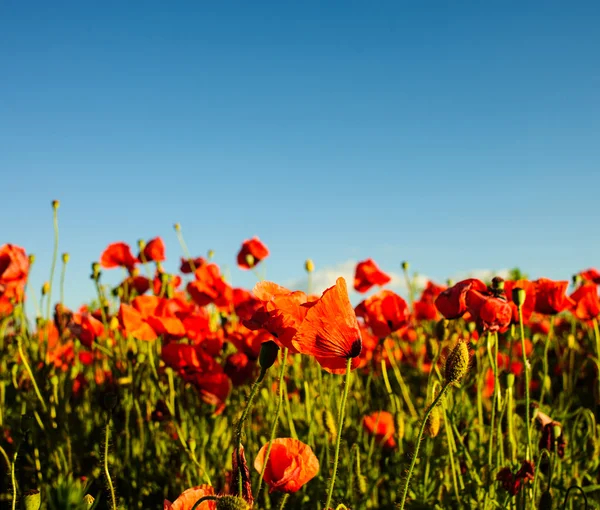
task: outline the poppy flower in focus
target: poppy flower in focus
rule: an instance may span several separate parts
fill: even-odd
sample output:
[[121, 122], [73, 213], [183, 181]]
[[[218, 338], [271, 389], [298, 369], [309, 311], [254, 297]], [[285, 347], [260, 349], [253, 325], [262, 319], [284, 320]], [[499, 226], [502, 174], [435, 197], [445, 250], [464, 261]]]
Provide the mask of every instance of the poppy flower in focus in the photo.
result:
[[181, 257], [180, 272], [184, 274], [189, 274], [193, 273], [196, 269], [200, 267], [206, 263], [206, 259], [202, 257], [188, 259]]
[[419, 321], [426, 320], [437, 320], [438, 316], [438, 312], [435, 306], [435, 300], [447, 287], [437, 285], [430, 281], [429, 280], [419, 300], [413, 303], [415, 320]]
[[363, 425], [368, 432], [375, 436], [377, 443], [383, 443], [383, 446], [387, 448], [392, 449], [396, 447], [396, 442], [394, 438], [395, 432], [395, 427], [393, 415], [386, 411], [378, 411], [380, 412], [375, 412], [363, 418]]
[[535, 312], [546, 315], [555, 315], [569, 309], [576, 303], [565, 294], [569, 284], [569, 281], [555, 281], [545, 278], [540, 278], [534, 282], [536, 287], [536, 295]]
[[101, 268], [108, 269], [119, 267], [127, 268], [131, 273], [138, 261], [133, 255], [129, 246], [123, 242], [117, 242], [109, 245], [101, 255], [100, 260]]
[[525, 292], [525, 301], [522, 306], [523, 323], [528, 324], [535, 309], [536, 295], [536, 287], [535, 283], [527, 280], [522, 279], [513, 281], [509, 280], [504, 282], [504, 287], [505, 295], [512, 309], [512, 321], [515, 325], [519, 323], [519, 313], [517, 305], [514, 303], [512, 293], [514, 289], [523, 289]]
[[377, 285], [381, 286], [390, 282], [392, 277], [381, 271], [372, 258], [359, 262], [356, 267], [354, 281], [354, 289], [361, 293], [367, 292], [372, 286]]
[[383, 290], [360, 303], [355, 310], [357, 316], [364, 318], [366, 323], [377, 337], [384, 338], [388, 336], [392, 333], [407, 325], [410, 313], [408, 306], [402, 297], [389, 290]]
[[586, 270], [579, 273], [579, 275], [583, 280], [597, 284], [600, 284], [600, 271], [594, 268], [591, 268]]
[[[288, 493], [296, 492], [309, 481], [316, 476], [319, 470], [319, 461], [309, 446], [298, 440], [290, 438], [276, 438], [273, 442], [264, 475], [265, 482], [270, 488], [270, 492], [277, 491]], [[269, 443], [267, 443], [260, 450], [253, 464], [257, 472], [262, 473], [265, 458]]]
[[457, 283], [453, 286], [440, 293], [435, 301], [435, 305], [439, 312], [448, 320], [456, 319], [463, 316], [467, 311], [467, 304], [466, 300], [467, 294], [470, 290], [477, 290], [483, 292], [487, 291], [486, 285], [478, 279], [467, 279]]
[[510, 324], [512, 317], [512, 310], [508, 302], [504, 299], [475, 290], [471, 290], [466, 294], [466, 299], [468, 310], [475, 319], [478, 325], [485, 331], [496, 331], [505, 330]]
[[349, 300], [345, 278], [339, 277], [335, 285], [324, 291], [320, 299], [309, 308], [307, 313], [292, 341], [298, 352], [314, 356], [318, 363], [328, 372], [340, 374], [346, 372], [347, 359], [352, 359], [351, 369], [357, 368], [361, 362], [359, 358], [362, 348], [362, 338], [356, 315]]
[[600, 302], [598, 294], [598, 287], [592, 283], [586, 283], [578, 288], [569, 298], [574, 301], [575, 305], [572, 309], [572, 313], [579, 319], [585, 321], [591, 320], [597, 318], [600, 313]]
[[245, 240], [237, 256], [237, 263], [239, 268], [246, 270], [250, 269], [256, 266], [259, 262], [268, 257], [269, 251], [267, 247], [262, 243], [258, 237], [254, 237], [251, 239]]
[[[194, 507], [195, 503], [203, 497], [215, 495], [214, 488], [206, 483], [186, 490], [172, 503], [165, 499], [163, 510], [190, 510]], [[216, 501], [205, 501], [195, 508], [198, 510], [215, 510], [217, 506]]]
[[165, 250], [165, 246], [163, 241], [160, 237], [156, 237], [147, 242], [139, 254], [138, 258], [140, 261], [151, 262], [161, 262], [166, 260]]

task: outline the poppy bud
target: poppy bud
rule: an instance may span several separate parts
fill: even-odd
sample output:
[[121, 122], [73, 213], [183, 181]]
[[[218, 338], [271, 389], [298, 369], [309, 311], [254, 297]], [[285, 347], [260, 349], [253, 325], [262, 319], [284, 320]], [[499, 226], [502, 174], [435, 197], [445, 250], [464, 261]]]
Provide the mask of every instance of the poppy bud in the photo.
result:
[[449, 278], [446, 282], [447, 286], [448, 287], [452, 287], [454, 284], [455, 283], [454, 280]]
[[449, 321], [445, 319], [442, 319], [436, 323], [435, 329], [435, 333], [436, 337], [439, 341], [443, 341], [447, 337], [448, 333], [447, 329], [447, 325]]
[[237, 496], [229, 495], [224, 495], [216, 499], [216, 510], [248, 510], [251, 508], [247, 502], [243, 499]]
[[524, 289], [516, 287], [512, 291], [512, 299], [515, 304], [519, 307], [523, 306], [524, 303], [526, 298], [526, 293]]
[[214, 250], [210, 249], [209, 251], [208, 249], [207, 255], [208, 259], [212, 259], [213, 258], [215, 254]]
[[407, 261], [403, 261], [401, 264], [403, 271], [408, 271], [408, 270], [410, 266], [408, 262]]
[[190, 438], [188, 441], [188, 445], [191, 452], [194, 452], [196, 449], [197, 444], [195, 439], [194, 438]]
[[50, 285], [48, 281], [45, 281], [42, 287], [42, 296], [44, 296], [48, 294], [50, 290]]
[[305, 269], [308, 273], [312, 273], [314, 270], [314, 262], [311, 260], [313, 259], [307, 259], [305, 262]]
[[181, 225], [179, 223], [175, 223], [173, 227], [176, 232], [180, 232], [181, 230]]
[[60, 201], [58, 200], [53, 200], [52, 202], [52, 206], [53, 210], [57, 211], [60, 205]]
[[24, 506], [25, 510], [39, 510], [41, 506], [41, 498], [40, 491], [36, 489], [31, 489], [24, 492], [23, 497]]
[[142, 252], [146, 246], [146, 241], [143, 239], [140, 239], [137, 241], [138, 249]]
[[275, 342], [271, 341], [266, 342], [262, 343], [261, 348], [259, 355], [259, 363], [261, 368], [263, 372], [270, 368], [275, 362], [277, 358], [279, 352], [279, 348]]
[[553, 434], [554, 438], [559, 438], [562, 434], [562, 429], [561, 425], [557, 422], [554, 422], [553, 425]]
[[35, 261], [35, 255], [33, 254], [29, 254], [28, 258], [30, 266], [31, 265], [33, 265]]
[[91, 278], [95, 280], [98, 280], [100, 276], [101, 272], [101, 267], [99, 263], [97, 262], [93, 262], [91, 266], [92, 270], [92, 274]]
[[573, 275], [572, 280], [573, 286], [577, 287], [581, 282], [582, 280], [582, 278], [580, 274], [575, 274], [577, 275]]
[[109, 392], [104, 395], [104, 405], [106, 409], [110, 412], [112, 412], [115, 408], [117, 404], [117, 396], [114, 392]]
[[429, 437], [433, 438], [437, 436], [439, 432], [441, 421], [441, 414], [439, 409], [436, 405], [431, 411], [427, 420], [425, 428], [425, 432]]
[[543, 492], [540, 498], [538, 506], [538, 510], [552, 510], [553, 506], [553, 500], [551, 492], [549, 490], [544, 492]]
[[62, 256], [62, 261], [65, 265], [66, 264], [69, 262], [70, 257], [69, 253], [63, 253]]
[[514, 385], [515, 379], [515, 375], [512, 373], [508, 373], [506, 379], [506, 384], [507, 388], [512, 388]]
[[83, 499], [83, 501], [86, 505], [90, 507], [94, 504], [95, 498], [89, 494], [86, 494]]

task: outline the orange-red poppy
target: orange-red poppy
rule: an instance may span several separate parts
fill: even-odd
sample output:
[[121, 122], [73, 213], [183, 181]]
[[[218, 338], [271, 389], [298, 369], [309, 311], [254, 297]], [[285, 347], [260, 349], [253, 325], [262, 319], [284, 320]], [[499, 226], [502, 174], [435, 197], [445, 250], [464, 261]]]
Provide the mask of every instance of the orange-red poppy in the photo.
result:
[[591, 268], [586, 270], [579, 273], [580, 276], [583, 280], [597, 284], [600, 284], [600, 271], [594, 268]]
[[159, 237], [157, 237], [152, 239], [146, 243], [143, 249], [139, 254], [138, 258], [140, 261], [151, 262], [161, 262], [166, 260], [165, 250], [165, 246], [163, 240]]
[[428, 320], [437, 320], [439, 314], [437, 309], [435, 306], [435, 299], [447, 288], [444, 286], [437, 285], [431, 281], [428, 281], [426, 286], [421, 295], [420, 299], [413, 303], [414, 312], [414, 316], [417, 321]]
[[586, 283], [578, 288], [570, 297], [574, 302], [575, 304], [572, 310], [573, 313], [578, 319], [586, 321], [596, 318], [600, 315], [600, 302], [598, 294], [598, 287], [592, 283]]
[[366, 292], [375, 285], [383, 286], [391, 281], [391, 277], [379, 269], [373, 259], [369, 259], [359, 262], [356, 267], [354, 281], [354, 289], [359, 292], [362, 293]]
[[394, 438], [395, 432], [395, 427], [394, 418], [392, 414], [386, 411], [377, 411], [363, 418], [363, 425], [370, 434], [375, 435], [376, 440], [380, 445], [382, 442], [384, 447], [391, 449], [395, 448], [397, 444]]
[[0, 247], [0, 317], [11, 313], [13, 309], [13, 303], [18, 303], [24, 300], [25, 296], [25, 288], [29, 271], [29, 260], [24, 249], [15, 245], [9, 244], [5, 244]]
[[358, 305], [355, 310], [357, 316], [364, 318], [366, 323], [377, 337], [384, 338], [403, 327], [407, 325], [409, 318], [409, 309], [404, 299], [392, 291], [388, 290], [383, 290], [365, 300]]
[[181, 257], [180, 271], [185, 274], [189, 274], [193, 273], [196, 269], [200, 267], [206, 263], [206, 259], [202, 257], [188, 259]]
[[239, 268], [246, 270], [250, 269], [255, 266], [261, 261], [268, 257], [269, 251], [267, 247], [262, 243], [258, 237], [254, 237], [251, 239], [245, 240], [237, 256], [237, 263]]
[[487, 290], [486, 284], [477, 279], [467, 279], [456, 283], [456, 284], [440, 293], [435, 301], [435, 305], [441, 314], [447, 319], [452, 320], [463, 316], [468, 310], [466, 298], [467, 294], [470, 290], [478, 290], [484, 292]]
[[230, 306], [233, 299], [233, 289], [226, 283], [221, 275], [219, 267], [213, 263], [203, 265], [196, 269], [195, 273], [195, 280], [187, 284], [187, 288], [188, 292], [194, 301], [200, 306], [204, 306], [213, 303], [220, 308], [226, 308]]
[[[202, 497], [215, 495], [214, 488], [206, 483], [186, 490], [172, 503], [165, 499], [163, 510], [191, 510], [197, 501], [201, 499]], [[199, 510], [215, 510], [217, 506], [216, 501], [207, 501], [200, 504], [196, 509]]]
[[[270, 492], [277, 491], [288, 493], [296, 492], [309, 481], [316, 476], [319, 470], [319, 461], [309, 446], [299, 440], [290, 438], [276, 438], [273, 442], [264, 474], [264, 481], [270, 487]], [[257, 472], [262, 473], [267, 449], [269, 444], [267, 443], [260, 450], [253, 464]]]
[[545, 278], [540, 278], [534, 282], [536, 287], [536, 293], [535, 312], [546, 315], [554, 315], [569, 309], [574, 305], [574, 301], [565, 294], [569, 284], [569, 281], [555, 281]]
[[519, 324], [519, 313], [517, 305], [514, 303], [512, 294], [514, 289], [523, 289], [525, 292], [525, 301], [522, 306], [523, 323], [528, 324], [535, 309], [536, 295], [536, 287], [535, 283], [524, 279], [512, 281], [509, 280], [504, 282], [504, 287], [505, 295], [512, 309], [512, 323]]
[[468, 310], [478, 324], [485, 331], [496, 331], [505, 330], [510, 324], [512, 317], [512, 309], [506, 300], [477, 290], [470, 290], [466, 296], [466, 301]]
[[101, 254], [100, 261], [101, 266], [105, 269], [109, 269], [119, 267], [123, 267], [131, 271], [139, 261], [133, 255], [129, 246], [129, 245], [123, 242], [117, 242], [109, 245]]
[[335, 285], [324, 291], [320, 299], [309, 308], [292, 342], [297, 351], [304, 354], [312, 355], [325, 370], [332, 373], [345, 373], [347, 360], [351, 358], [351, 369], [357, 368], [361, 362], [359, 358], [362, 348], [362, 338], [356, 315], [348, 297], [347, 287], [344, 278], [339, 277]]

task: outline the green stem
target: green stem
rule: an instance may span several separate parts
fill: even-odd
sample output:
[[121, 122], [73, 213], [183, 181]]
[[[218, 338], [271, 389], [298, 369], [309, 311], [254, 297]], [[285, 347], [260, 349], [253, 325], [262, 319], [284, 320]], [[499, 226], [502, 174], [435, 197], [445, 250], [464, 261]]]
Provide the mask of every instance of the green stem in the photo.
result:
[[287, 492], [283, 497], [280, 505], [279, 510], [283, 510], [287, 501], [289, 497], [289, 495]]
[[546, 392], [546, 382], [549, 378], [548, 355], [549, 347], [551, 342], [553, 338], [554, 322], [554, 315], [550, 320], [550, 327], [547, 339], [546, 340], [544, 348], [544, 355], [542, 360], [543, 364], [543, 378], [541, 388], [541, 393], [539, 403], [540, 406], [542, 406]]
[[519, 315], [520, 335], [525, 378], [525, 397], [526, 411], [525, 416], [527, 441], [526, 460], [531, 460], [532, 456], [531, 428], [530, 409], [530, 395], [529, 391], [530, 381], [529, 364], [527, 359], [524, 330], [522, 306], [518, 306]]
[[597, 378], [598, 389], [597, 402], [600, 401], [600, 332], [597, 318], [593, 318], [593, 326], [596, 346], [597, 368], [598, 373]]
[[60, 303], [64, 305], [64, 288], [66, 272], [67, 263], [63, 262], [60, 279]]
[[115, 492], [112, 480], [110, 475], [108, 461], [109, 449], [110, 427], [110, 414], [107, 419], [105, 439], [104, 458], [104, 472], [106, 477], [109, 490], [111, 498], [111, 510], [117, 510], [117, 504], [116, 499]]
[[238, 458], [238, 476], [239, 484], [238, 491], [240, 498], [242, 495], [242, 471], [243, 469], [240, 452], [242, 444], [242, 434], [243, 426], [253, 405], [253, 401], [257, 392], [258, 388], [266, 373], [266, 370], [262, 369], [256, 381], [253, 383], [249, 397], [241, 417], [236, 427], [236, 446]]
[[17, 341], [18, 349], [21, 359], [32, 382], [36, 395], [42, 406], [43, 411], [47, 413], [47, 408], [44, 400], [41, 394], [40, 390], [34, 377], [33, 373], [26, 356], [23, 348], [21, 336], [17, 336]]
[[15, 467], [19, 450], [18, 446], [13, 456], [13, 460], [10, 466], [11, 468], [11, 482], [13, 495], [12, 500], [12, 510], [16, 510], [17, 496], [17, 489], [15, 473]]
[[283, 355], [279, 377], [279, 392], [278, 401], [275, 414], [271, 428], [271, 432], [269, 442], [265, 456], [263, 466], [260, 475], [257, 493], [260, 495], [260, 491], [262, 486], [264, 475], [269, 458], [276, 432], [280, 415], [283, 399], [283, 382], [289, 349], [286, 347], [283, 352]]
[[446, 382], [442, 387], [441, 391], [432, 403], [427, 409], [419, 430], [416, 442], [415, 450], [404, 486], [400, 505], [398, 509], [403, 510], [405, 505], [411, 479], [417, 460], [423, 433], [429, 417], [432, 411], [439, 403], [451, 384]]
[[[59, 235], [57, 207], [53, 207], [54, 242], [53, 254], [52, 258], [48, 291], [47, 298], [46, 320], [49, 322], [51, 319], [52, 291], [54, 275], [57, 261], [58, 253]], [[45, 337], [46, 343], [46, 362], [48, 362], [49, 351], [48, 347], [49, 337], [49, 329], [46, 329]]]
[[349, 391], [351, 371], [352, 358], [348, 358], [347, 362], [345, 380], [342, 401], [339, 408], [338, 419], [338, 428], [336, 440], [336, 445], [332, 477], [329, 486], [327, 500], [325, 508], [329, 509], [333, 493], [339, 460], [339, 455], [343, 425], [345, 409]]

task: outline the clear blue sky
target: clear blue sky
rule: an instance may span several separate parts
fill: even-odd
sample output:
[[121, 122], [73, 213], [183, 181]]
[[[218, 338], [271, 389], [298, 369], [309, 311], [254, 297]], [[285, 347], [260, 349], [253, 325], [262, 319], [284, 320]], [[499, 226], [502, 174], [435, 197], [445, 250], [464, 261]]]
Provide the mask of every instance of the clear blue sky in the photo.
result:
[[253, 286], [254, 277], [235, 268], [235, 255], [242, 240], [257, 234], [272, 249], [266, 276], [279, 282], [302, 276], [304, 259], [312, 256], [318, 268], [372, 256], [384, 269], [397, 271], [401, 260], [408, 259], [416, 270], [438, 279], [469, 269], [520, 266], [531, 275], [568, 278], [576, 270], [600, 264], [598, 193], [600, 182], [600, 2], [364, 2], [341, 1], [247, 2], [8, 1], [0, 3], [0, 163], [2, 210], [0, 241], [20, 244], [38, 257], [31, 279], [36, 289], [48, 278], [52, 245], [51, 199], [60, 199], [60, 251], [70, 252], [66, 303], [72, 306], [93, 295], [88, 268], [109, 242], [162, 236], [168, 246], [168, 269], [174, 268], [181, 253], [171, 225], [178, 221], [195, 256], [214, 248], [217, 262], [230, 268], [234, 285]]

